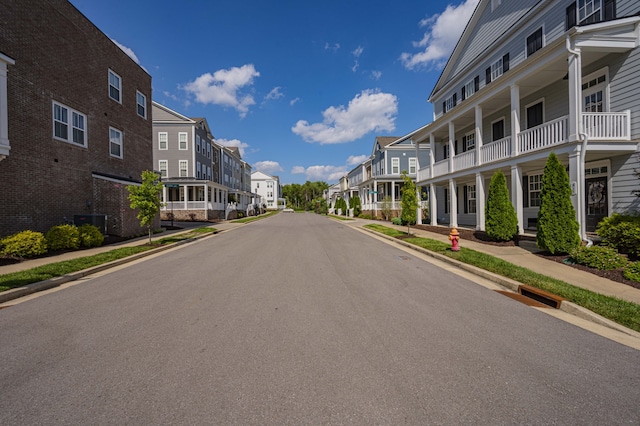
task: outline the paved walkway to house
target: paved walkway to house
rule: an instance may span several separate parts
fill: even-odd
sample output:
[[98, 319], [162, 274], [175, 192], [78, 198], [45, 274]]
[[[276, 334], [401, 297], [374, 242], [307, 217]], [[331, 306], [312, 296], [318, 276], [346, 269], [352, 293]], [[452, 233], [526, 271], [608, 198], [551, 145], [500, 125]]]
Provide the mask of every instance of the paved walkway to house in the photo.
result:
[[[526, 268], [544, 275], [558, 279], [575, 286], [580, 287], [602, 294], [640, 304], [640, 290], [630, 286], [620, 283], [556, 262], [546, 259], [535, 254], [540, 251], [534, 241], [523, 241], [520, 246], [496, 246], [460, 239], [460, 247], [465, 247], [492, 255], [519, 266]], [[343, 222], [351, 226], [362, 227], [370, 223], [375, 223], [406, 232], [408, 227], [393, 225], [387, 222], [357, 219]], [[411, 228], [411, 232], [417, 236], [440, 241], [450, 244], [448, 236], [418, 229]]]

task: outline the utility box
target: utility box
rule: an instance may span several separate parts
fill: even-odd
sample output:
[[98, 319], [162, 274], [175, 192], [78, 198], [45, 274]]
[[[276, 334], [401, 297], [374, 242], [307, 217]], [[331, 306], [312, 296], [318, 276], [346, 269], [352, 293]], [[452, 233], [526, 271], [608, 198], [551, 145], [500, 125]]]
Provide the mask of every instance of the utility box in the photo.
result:
[[101, 214], [88, 214], [84, 215], [74, 215], [74, 223], [77, 227], [85, 224], [89, 224], [95, 226], [100, 230], [103, 235], [107, 235], [106, 223], [107, 225], [107, 215]]

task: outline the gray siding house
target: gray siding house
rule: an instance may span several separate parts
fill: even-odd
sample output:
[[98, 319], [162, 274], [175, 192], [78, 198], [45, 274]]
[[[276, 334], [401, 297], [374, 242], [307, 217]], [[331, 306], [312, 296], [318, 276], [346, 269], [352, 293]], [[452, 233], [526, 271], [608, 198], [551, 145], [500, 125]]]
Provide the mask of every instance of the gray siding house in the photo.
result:
[[155, 102], [152, 102], [153, 132], [153, 159], [156, 169], [160, 174], [164, 185], [162, 197], [165, 204], [161, 211], [161, 219], [167, 220], [172, 218], [176, 220], [201, 220], [224, 219], [227, 205], [229, 189], [220, 183], [219, 161], [221, 148], [216, 143], [205, 118], [189, 118]]
[[572, 199], [583, 238], [595, 230], [598, 221], [614, 212], [638, 211], [640, 199], [632, 193], [640, 184], [633, 173], [640, 165], [640, 3], [636, 0], [554, 1], [523, 0], [515, 1], [481, 0], [471, 18], [429, 98], [434, 107], [434, 122], [413, 133], [412, 140], [417, 144], [431, 147], [429, 160], [420, 163], [417, 184], [430, 188], [430, 224], [466, 225], [485, 230], [484, 208], [489, 181], [495, 171], [502, 170], [507, 177], [511, 198], [517, 214], [520, 233], [535, 229], [540, 202], [541, 179], [545, 163], [550, 153], [555, 152], [567, 168], [573, 191]]

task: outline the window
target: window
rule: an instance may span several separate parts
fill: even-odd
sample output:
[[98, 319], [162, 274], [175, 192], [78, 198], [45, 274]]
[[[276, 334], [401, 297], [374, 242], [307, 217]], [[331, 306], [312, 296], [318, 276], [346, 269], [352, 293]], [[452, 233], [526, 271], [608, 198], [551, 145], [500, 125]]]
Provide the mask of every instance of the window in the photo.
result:
[[188, 140], [188, 134], [185, 132], [180, 132], [179, 134], [178, 132], [179, 150], [187, 150], [188, 148], [187, 144]]
[[504, 132], [504, 119], [502, 119], [492, 123], [492, 141], [496, 141], [504, 138], [505, 137]]
[[600, 71], [585, 78], [582, 85], [583, 97], [584, 102], [583, 107], [584, 112], [603, 112], [608, 110], [608, 106], [606, 104], [606, 91], [607, 81], [606, 70], [604, 71]]
[[457, 95], [455, 92], [453, 95], [445, 100], [443, 107], [443, 113], [445, 113], [449, 111], [455, 107], [457, 103]]
[[141, 92], [137, 91], [136, 94], [137, 108], [137, 112], [139, 116], [146, 119], [147, 118], [146, 111], [146, 96], [141, 93]]
[[158, 134], [159, 150], [167, 150], [168, 148], [168, 133], [166, 132], [159, 132]]
[[462, 100], [464, 100], [468, 98], [474, 94], [475, 92], [479, 90], [479, 76], [476, 76], [474, 79], [468, 82], [463, 86], [462, 91]]
[[211, 158], [211, 147], [210, 143], [207, 143], [207, 158]]
[[117, 74], [111, 70], [109, 70], [109, 97], [117, 102], [121, 103], [121, 77]]
[[123, 158], [123, 137], [121, 131], [111, 127], [109, 128], [110, 140], [110, 155], [119, 158]]
[[392, 174], [398, 174], [400, 173], [399, 158], [392, 158]]
[[463, 136], [462, 142], [462, 146], [463, 152], [469, 151], [475, 149], [475, 132], [471, 132]]
[[159, 160], [159, 169], [161, 178], [165, 178], [168, 177], [168, 160]]
[[198, 161], [196, 164], [196, 177], [199, 178], [200, 178], [201, 174], [201, 163]]
[[416, 174], [417, 164], [417, 160], [415, 157], [411, 157], [410, 159], [409, 157], [409, 174]]
[[530, 207], [538, 207], [541, 205], [540, 198], [540, 193], [542, 185], [542, 173], [537, 175], [532, 175], [528, 176], [528, 182], [529, 204]]
[[601, 0], [577, 0], [578, 18], [578, 22], [581, 24], [588, 24], [602, 21], [601, 20]]
[[444, 212], [445, 214], [449, 214], [450, 210], [449, 191], [449, 188], [444, 188]]
[[526, 41], [527, 45], [527, 57], [531, 56], [534, 53], [539, 50], [543, 47], [543, 33], [542, 28], [540, 28], [528, 37]]
[[201, 139], [199, 135], [196, 135], [196, 151], [199, 152], [200, 152], [201, 144]]
[[544, 124], [544, 113], [543, 102], [541, 101], [533, 105], [526, 107], [527, 130], [528, 129]]
[[465, 197], [464, 213], [471, 214], [476, 214], [476, 185], [466, 185], [464, 188], [464, 199]]
[[179, 177], [187, 177], [188, 175], [188, 161], [186, 160], [180, 160], [179, 163]]
[[54, 138], [86, 147], [87, 143], [86, 126], [86, 116], [83, 114], [56, 102], [53, 102], [53, 134]]
[[443, 159], [446, 159], [450, 157], [450, 147], [448, 143], [445, 143], [443, 146]]
[[509, 55], [507, 52], [503, 57], [499, 59], [495, 62], [491, 64], [491, 66], [486, 69], [486, 84], [488, 84], [492, 81], [499, 77], [505, 72], [509, 71]]

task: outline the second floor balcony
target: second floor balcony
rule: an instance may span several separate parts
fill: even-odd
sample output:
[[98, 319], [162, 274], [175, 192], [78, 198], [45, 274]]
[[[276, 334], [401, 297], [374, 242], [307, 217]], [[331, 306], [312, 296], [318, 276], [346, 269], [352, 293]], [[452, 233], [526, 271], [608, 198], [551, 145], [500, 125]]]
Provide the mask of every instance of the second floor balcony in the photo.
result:
[[[460, 153], [436, 162], [419, 170], [417, 180], [420, 182], [444, 176], [451, 173], [465, 170], [519, 156], [523, 156], [555, 146], [564, 144], [569, 142], [569, 116], [564, 116], [535, 127], [521, 131], [515, 138], [509, 136], [485, 144], [475, 149], [466, 152]], [[591, 141], [605, 141], [614, 143], [618, 141], [631, 141], [630, 110], [620, 112], [581, 113], [581, 120], [582, 133]]]

